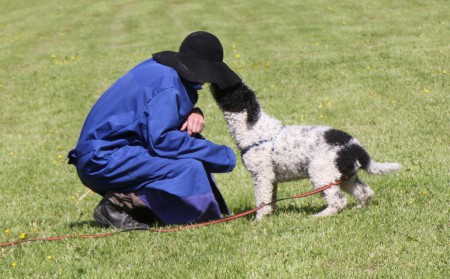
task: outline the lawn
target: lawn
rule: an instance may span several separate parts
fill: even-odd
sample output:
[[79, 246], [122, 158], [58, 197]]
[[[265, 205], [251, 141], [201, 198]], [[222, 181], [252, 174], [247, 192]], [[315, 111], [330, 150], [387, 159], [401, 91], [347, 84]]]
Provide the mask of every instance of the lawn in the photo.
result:
[[[356, 209], [354, 200], [340, 215], [321, 219], [311, 216], [326, 205], [319, 195], [281, 202], [275, 214], [260, 222], [248, 217], [222, 224], [170, 233], [128, 232], [97, 239], [72, 239], [50, 242], [35, 242], [0, 248], [0, 277], [5, 278], [450, 278], [450, 190], [450, 21], [448, 0], [419, 1], [295, 0], [263, 1], [212, 0], [194, 1], [85, 1], [12, 1], [0, 0], [0, 243], [22, 239], [111, 232], [96, 226], [91, 213], [101, 197], [95, 194], [87, 194], [73, 167], [64, 162], [67, 152], [74, 147], [87, 113], [98, 97], [124, 72], [156, 52], [164, 50], [176, 50], [184, 37], [194, 30], [207, 30], [217, 35], [223, 43], [226, 61], [256, 92], [264, 111], [288, 124], [321, 125], [333, 126], [353, 134], [377, 161], [395, 161], [405, 166], [399, 173], [372, 177], [361, 171], [361, 178], [375, 190], [374, 204], [368, 209]], [[215, 176], [232, 213], [237, 213], [254, 208], [252, 182], [240, 159], [234, 172]], [[207, 122], [203, 135], [212, 141], [230, 146], [238, 153], [222, 115], [206, 88], [201, 92], [198, 106], [202, 108]], [[312, 189], [307, 180], [280, 184], [279, 197], [287, 197]]]

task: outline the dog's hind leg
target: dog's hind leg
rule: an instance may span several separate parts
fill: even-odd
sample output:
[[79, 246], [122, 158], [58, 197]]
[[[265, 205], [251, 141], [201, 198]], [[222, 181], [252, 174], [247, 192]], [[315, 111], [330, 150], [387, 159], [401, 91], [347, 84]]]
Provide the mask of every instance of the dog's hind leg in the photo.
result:
[[324, 217], [334, 215], [338, 213], [346, 206], [347, 202], [345, 197], [340, 191], [340, 190], [339, 186], [335, 186], [333, 187], [328, 189], [321, 193], [322, 197], [324, 198], [327, 203], [327, 207], [325, 209], [318, 213], [313, 216], [320, 217]]
[[[339, 171], [334, 164], [329, 164], [327, 160], [321, 160], [321, 158], [327, 158], [332, 156], [329, 154], [324, 154], [318, 157], [318, 159], [312, 161], [309, 167], [308, 172], [311, 182], [316, 189], [330, 184], [339, 179], [342, 175]], [[346, 205], [347, 201], [345, 197], [340, 190], [340, 186], [336, 185], [322, 192], [321, 195], [327, 203], [327, 207], [323, 210], [315, 215], [317, 217], [322, 217], [334, 215], [341, 211]]]
[[351, 179], [352, 180], [347, 182], [342, 185], [341, 186], [342, 190], [350, 194], [355, 197], [358, 202], [357, 208], [366, 207], [370, 205], [374, 194], [374, 191], [357, 177], [356, 175], [355, 177]]

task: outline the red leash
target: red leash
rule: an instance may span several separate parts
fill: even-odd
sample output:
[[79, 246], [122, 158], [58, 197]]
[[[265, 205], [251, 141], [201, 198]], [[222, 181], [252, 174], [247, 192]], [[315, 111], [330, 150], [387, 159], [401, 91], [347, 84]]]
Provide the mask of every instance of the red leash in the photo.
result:
[[[207, 222], [194, 224], [171, 228], [163, 229], [151, 229], [147, 231], [161, 233], [178, 231], [205, 226], [207, 226], [219, 223], [226, 222], [243, 217], [256, 212], [266, 206], [284, 200], [292, 199], [296, 199], [316, 194], [321, 192], [327, 189], [340, 184], [345, 180], [341, 179], [320, 188], [310, 191], [306, 193], [296, 195], [291, 197], [278, 199], [268, 203], [262, 203], [257, 207], [251, 210], [246, 211], [235, 215], [220, 219]], [[69, 235], [52, 237], [42, 238], [35, 238], [13, 241], [0, 244], [1, 248], [25, 243], [29, 242], [46, 241], [54, 241], [75, 238], [89, 239], [94, 238], [98, 238], [110, 236], [122, 232], [133, 231], [134, 229], [130, 230], [120, 230], [112, 232], [103, 233], [99, 234], [79, 235]]]

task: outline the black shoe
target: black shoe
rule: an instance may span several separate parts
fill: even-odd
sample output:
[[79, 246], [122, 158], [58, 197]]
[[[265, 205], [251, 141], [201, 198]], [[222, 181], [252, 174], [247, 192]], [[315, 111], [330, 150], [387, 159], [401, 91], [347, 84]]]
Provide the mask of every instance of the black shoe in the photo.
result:
[[137, 221], [125, 211], [121, 209], [114, 206], [111, 202], [106, 199], [102, 199], [94, 211], [93, 217], [101, 226], [106, 227], [113, 227], [118, 229], [127, 230], [145, 230], [150, 229], [148, 225]]

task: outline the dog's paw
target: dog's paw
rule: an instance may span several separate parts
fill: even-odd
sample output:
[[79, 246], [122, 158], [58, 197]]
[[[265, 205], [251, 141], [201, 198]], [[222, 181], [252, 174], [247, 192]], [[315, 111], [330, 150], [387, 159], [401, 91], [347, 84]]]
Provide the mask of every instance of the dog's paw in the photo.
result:
[[334, 215], [336, 215], [338, 212], [339, 211], [333, 208], [329, 208], [329, 207], [327, 208], [322, 211], [318, 213], [313, 215], [315, 217], [326, 217]]
[[267, 215], [269, 215], [273, 212], [271, 211], [267, 211], [265, 212], [259, 211], [256, 213], [255, 220], [256, 221], [260, 221]]
[[267, 213], [266, 214], [258, 212], [257, 213], [255, 217], [255, 221], [261, 221]]

